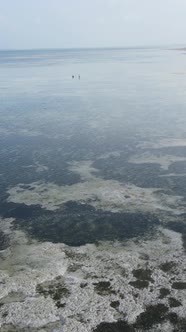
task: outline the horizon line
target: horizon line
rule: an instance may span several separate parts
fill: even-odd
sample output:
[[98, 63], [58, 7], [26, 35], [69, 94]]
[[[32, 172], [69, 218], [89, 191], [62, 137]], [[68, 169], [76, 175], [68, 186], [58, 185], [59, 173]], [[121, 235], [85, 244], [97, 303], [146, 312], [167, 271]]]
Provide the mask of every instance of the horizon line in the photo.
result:
[[109, 49], [133, 49], [137, 48], [146, 49], [163, 47], [165, 48], [169, 47], [178, 46], [182, 46], [186, 47], [186, 44], [178, 43], [173, 43], [169, 44], [162, 44], [142, 45], [114, 46], [100, 46], [82, 47], [52, 47], [26, 48], [0, 48], [0, 52], [7, 51], [28, 51], [49, 50], [84, 50]]

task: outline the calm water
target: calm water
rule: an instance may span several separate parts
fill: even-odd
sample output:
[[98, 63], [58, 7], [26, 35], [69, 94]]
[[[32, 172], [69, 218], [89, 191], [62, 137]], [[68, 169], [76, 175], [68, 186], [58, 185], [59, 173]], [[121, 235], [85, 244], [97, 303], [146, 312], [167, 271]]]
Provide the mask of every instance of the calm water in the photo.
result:
[[[171, 280], [165, 273], [173, 273], [172, 278], [180, 273], [179, 282], [184, 275], [182, 266], [186, 241], [185, 205], [186, 199], [186, 53], [182, 50], [158, 48], [147, 49], [141, 48], [124, 49], [0, 51], [0, 219], [15, 218], [9, 232], [2, 220], [0, 230], [0, 251], [16, 247], [2, 258], [2, 269], [9, 272], [12, 278], [24, 278], [23, 271], [28, 271], [30, 280], [37, 280], [39, 286], [34, 285], [29, 294], [43, 293], [45, 297], [52, 296], [40, 284], [44, 281], [44, 277], [38, 277], [45, 264], [37, 258], [45, 243], [67, 245], [66, 254], [71, 263], [68, 272], [66, 282], [73, 294], [77, 292], [77, 299], [86, 296], [82, 284], [73, 289], [71, 279], [81, 261], [81, 255], [77, 256], [76, 250], [87, 244], [96, 244], [93, 256], [89, 248], [84, 258], [86, 269], [90, 268], [89, 274], [82, 269], [82, 276], [99, 295], [91, 305], [96, 308], [97, 302], [103, 309], [104, 322], [109, 321], [111, 316], [104, 316], [104, 302], [101, 298], [114, 300], [110, 310], [122, 303], [114, 320], [121, 319], [119, 312], [127, 316], [126, 322], [113, 325], [116, 331], [124, 331], [132, 321], [131, 315], [135, 312], [138, 318], [131, 329], [149, 328], [166, 320], [171, 324], [177, 324], [183, 329], [185, 322], [167, 314], [169, 309], [163, 291], [159, 296], [159, 289], [164, 289]], [[127, 263], [118, 256], [114, 259], [113, 268], [107, 265], [117, 247], [117, 240], [125, 248], [130, 240], [134, 246], [126, 255]], [[77, 331], [69, 326], [76, 326], [78, 320], [74, 323], [70, 320], [75, 314], [71, 312], [73, 305], [70, 301], [66, 306], [64, 317], [68, 317], [67, 331]], [[61, 301], [62, 292], [69, 296], [69, 291], [60, 288], [60, 294], [53, 294], [52, 300], [58, 299], [56, 311], [65, 306]], [[79, 329], [84, 332], [96, 327], [94, 313], [85, 330], [83, 324]], [[51, 281], [51, 258], [46, 256], [46, 278]], [[119, 273], [128, 292], [123, 298], [116, 292], [123, 287], [118, 278]], [[100, 243], [111, 246], [106, 252], [102, 251], [98, 254]], [[6, 322], [2, 312], [2, 324], [12, 324], [11, 313]], [[98, 327], [95, 331], [107, 331], [109, 324]], [[174, 288], [184, 290], [185, 284], [174, 284]], [[115, 292], [109, 287], [114, 279], [117, 286]], [[14, 230], [24, 232], [27, 242]], [[101, 283], [92, 286], [92, 281], [96, 277]], [[152, 302], [148, 292], [142, 293], [151, 286]], [[147, 307], [146, 312], [139, 314], [144, 310], [143, 303], [154, 306]], [[182, 301], [182, 293], [171, 296], [178, 296], [177, 300]], [[14, 301], [6, 298], [3, 305]], [[164, 312], [164, 317], [159, 320], [159, 312]], [[54, 271], [53, 276], [59, 277], [59, 271]], [[82, 315], [88, 315], [82, 305]], [[163, 234], [171, 231], [180, 235]], [[129, 270], [126, 275], [123, 271], [123, 266]], [[147, 241], [146, 248], [139, 241]], [[52, 258], [54, 262], [59, 263], [59, 258]], [[172, 270], [172, 266], [178, 266], [176, 272]], [[37, 269], [37, 278], [33, 273], [33, 269]], [[106, 261], [103, 255], [111, 255]], [[99, 261], [91, 261], [91, 256], [96, 260], [99, 256]], [[108, 270], [113, 272], [109, 280]], [[18, 314], [16, 326], [20, 326]], [[151, 323], [148, 320], [149, 315], [153, 317]], [[174, 256], [173, 252], [177, 252], [180, 257]], [[11, 283], [16, 281], [7, 281], [9, 288]], [[171, 331], [169, 325], [164, 331]], [[60, 287], [57, 282], [52, 287]], [[79, 274], [73, 283], [78, 282]], [[139, 293], [136, 301], [135, 291]], [[19, 295], [15, 301], [21, 301]], [[173, 265], [166, 263], [173, 260]], [[12, 257], [14, 251], [19, 253]], [[35, 239], [39, 244], [35, 247]]]
[[[25, 217], [34, 220], [30, 208], [17, 206], [14, 211], [7, 202], [7, 190], [19, 184], [30, 184], [41, 181], [58, 185], [74, 185], [86, 180], [86, 174], [82, 176], [82, 171], [72, 171], [71, 166], [74, 162], [84, 163], [90, 160], [99, 179], [114, 180], [144, 188], [158, 188], [175, 195], [185, 195], [186, 177], [169, 177], [169, 173], [185, 173], [185, 146], [176, 147], [167, 146], [159, 151], [141, 148], [144, 144], [152, 144], [164, 139], [183, 140], [186, 136], [186, 118], [185, 114], [186, 98], [186, 60], [184, 51], [165, 49], [138, 49], [50, 50], [36, 51], [4, 51], [0, 53], [0, 67], [1, 71], [0, 86], [0, 123], [1, 163], [0, 170], [1, 178], [2, 216], [23, 218], [21, 225], [25, 225]], [[57, 221], [53, 228], [53, 236], [49, 235], [45, 224], [38, 222], [47, 234], [41, 237], [48, 240], [59, 241], [77, 245], [103, 238], [109, 239], [122, 238], [111, 228], [111, 234], [103, 236], [107, 226], [100, 230], [96, 228], [95, 236], [90, 236], [93, 230], [89, 228], [79, 239], [71, 241], [72, 234], [76, 233], [77, 214], [83, 213], [83, 219], [96, 219], [103, 213], [94, 211], [88, 216], [79, 205], [73, 212], [75, 230], [63, 237], [64, 229], [56, 233]], [[35, 219], [41, 218], [42, 214], [47, 218], [48, 231], [51, 232], [51, 216], [45, 216], [46, 211], [39, 207], [40, 203], [36, 198], [34, 202], [38, 209]], [[92, 197], [78, 199], [78, 188], [77, 194], [58, 202], [58, 207], [69, 201], [91, 202]], [[161, 164], [163, 158], [172, 160], [165, 171]], [[130, 162], [133, 155], [139, 159], [141, 153], [141, 160], [135, 164]], [[30, 226], [37, 238], [40, 233], [37, 227]], [[112, 197], [107, 209], [112, 211], [114, 203]], [[71, 206], [67, 212], [67, 220], [72, 219]], [[94, 189], [95, 201], [101, 199]], [[14, 203], [25, 203], [24, 199], [17, 202], [14, 198]], [[132, 231], [131, 236], [136, 235], [136, 227]], [[92, 185], [89, 177], [90, 187], [85, 190], [91, 191]], [[108, 157], [103, 157], [109, 153], [116, 155]], [[101, 220], [108, 218], [104, 214]], [[165, 172], [168, 177], [161, 177]], [[54, 218], [59, 219], [59, 212]], [[138, 233], [142, 226], [138, 225]], [[178, 154], [178, 160], [173, 158]], [[50, 204], [50, 198], [45, 204]], [[100, 202], [99, 208], [104, 208]], [[168, 170], [169, 165], [173, 170]]]
[[[57, 132], [60, 126], [65, 125], [64, 115], [73, 118], [74, 131], [78, 127], [86, 131], [91, 121], [98, 121], [100, 131], [106, 129], [117, 134], [117, 130], [123, 129], [122, 135], [127, 129], [136, 133], [142, 132], [154, 134], [156, 130], [159, 134], [164, 135], [172, 130], [180, 129], [180, 122], [185, 125], [184, 111], [185, 107], [185, 55], [183, 51], [177, 51], [166, 49], [125, 49], [109, 50], [70, 50], [28, 51], [8, 51], [0, 52], [0, 64], [1, 76], [0, 80], [1, 116], [6, 117], [15, 115], [17, 119], [29, 121], [36, 126], [42, 133], [45, 125], [45, 133], [51, 133], [51, 126]], [[50, 112], [50, 119], [38, 124], [35, 117], [43, 117], [46, 112], [48, 117]], [[14, 123], [10, 121], [9, 125], [18, 129], [20, 125], [19, 120]], [[81, 74], [81, 81], [77, 79], [77, 74]], [[7, 126], [1, 120], [1, 127]], [[59, 124], [59, 116], [64, 124]], [[71, 76], [75, 75], [74, 81]]]

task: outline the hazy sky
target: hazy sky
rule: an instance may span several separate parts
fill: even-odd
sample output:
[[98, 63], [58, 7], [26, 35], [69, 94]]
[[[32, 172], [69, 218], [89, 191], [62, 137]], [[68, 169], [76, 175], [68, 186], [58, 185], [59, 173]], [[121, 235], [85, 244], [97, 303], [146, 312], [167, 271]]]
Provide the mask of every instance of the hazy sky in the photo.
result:
[[27, 48], [99, 47], [112, 46], [158, 45], [161, 44], [178, 44], [186, 42], [186, 0], [0, 0], [0, 49]]

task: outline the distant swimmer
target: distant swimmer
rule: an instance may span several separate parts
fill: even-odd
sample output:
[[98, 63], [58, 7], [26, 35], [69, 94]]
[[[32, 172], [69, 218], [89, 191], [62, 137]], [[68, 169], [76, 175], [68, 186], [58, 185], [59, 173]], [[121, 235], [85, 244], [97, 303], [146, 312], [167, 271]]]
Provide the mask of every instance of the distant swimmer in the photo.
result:
[[78, 75], [79, 81], [80, 79], [80, 75]]
[[72, 75], [72, 79], [74, 79], [74, 75]]

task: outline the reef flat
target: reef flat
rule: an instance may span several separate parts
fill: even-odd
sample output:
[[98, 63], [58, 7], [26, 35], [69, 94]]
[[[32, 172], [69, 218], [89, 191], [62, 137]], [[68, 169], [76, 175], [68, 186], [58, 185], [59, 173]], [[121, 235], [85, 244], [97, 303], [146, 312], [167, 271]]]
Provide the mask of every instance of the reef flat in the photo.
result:
[[[177, 329], [185, 331], [185, 279], [184, 218], [185, 196], [178, 196], [173, 193], [165, 192], [165, 188], [143, 188], [116, 180], [103, 179], [99, 169], [93, 166], [93, 160], [69, 163], [68, 169], [79, 176], [80, 183], [62, 186], [52, 183], [40, 182], [21, 184], [8, 189], [3, 210], [5, 215], [1, 220], [1, 298], [0, 302], [1, 330], [42, 331], [108, 331], [114, 328], [118, 331], [173, 331]], [[97, 158], [95, 165], [100, 160], [106, 161], [110, 158], [121, 158], [120, 154]], [[7, 219], [6, 214], [13, 217]]]
[[[23, 232], [12, 229], [13, 220], [1, 220], [1, 227], [9, 225], [9, 236], [11, 240], [11, 248], [0, 252], [1, 267], [0, 282], [1, 295], [0, 304], [1, 330], [5, 332], [8, 327], [14, 326], [15, 330], [26, 331], [30, 329], [41, 331], [76, 331], [102, 331], [100, 327], [103, 321], [108, 322], [104, 329], [114, 326], [116, 321], [120, 321], [133, 331], [138, 330], [142, 331], [151, 328], [158, 331], [158, 326], [162, 322], [164, 331], [173, 331], [179, 324], [183, 324], [185, 317], [185, 295], [186, 289], [183, 276], [186, 262], [186, 258], [180, 234], [159, 227], [156, 236], [150, 240], [140, 240], [135, 238], [124, 243], [118, 242], [103, 241], [98, 244], [89, 244], [78, 247], [70, 247], [64, 244], [54, 244], [47, 242], [43, 243], [28, 239]], [[161, 319], [157, 310], [162, 313]], [[177, 317], [174, 322], [172, 317]]]
[[[115, 331], [186, 332], [186, 211], [186, 138], [185, 95], [186, 81], [184, 75], [172, 75], [172, 71], [180, 72], [181, 55], [174, 51], [174, 62], [171, 54], [167, 65], [167, 55], [161, 50], [111, 50], [73, 51], [34, 51], [35, 57], [26, 52], [20, 57], [11, 58], [11, 69], [7, 58], [0, 63], [5, 82], [0, 80], [0, 332], [106, 332]], [[81, 80], [71, 80], [71, 74], [77, 70], [81, 73]], [[1, 89], [6, 82], [8, 89]], [[166, 69], [163, 64], [166, 58]], [[23, 57], [27, 65], [22, 62]]]

